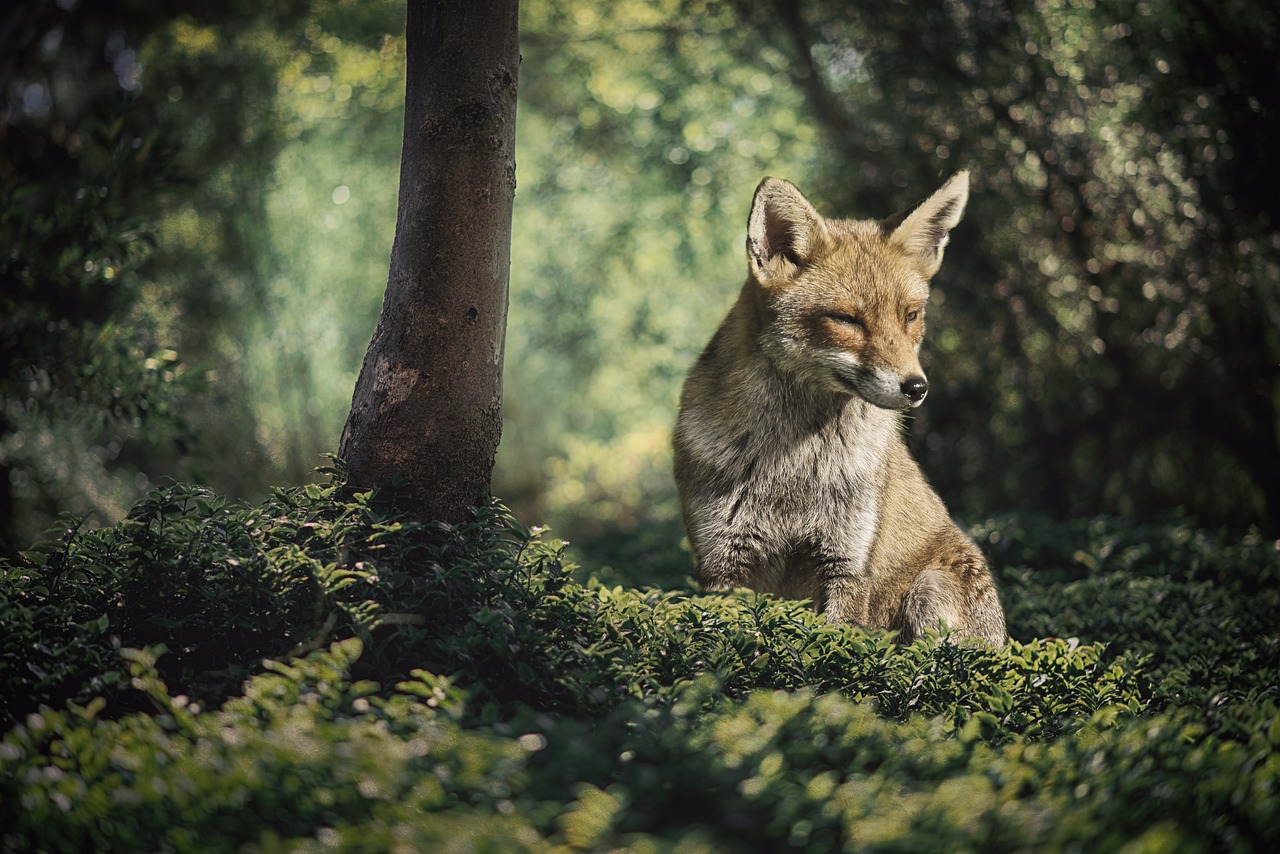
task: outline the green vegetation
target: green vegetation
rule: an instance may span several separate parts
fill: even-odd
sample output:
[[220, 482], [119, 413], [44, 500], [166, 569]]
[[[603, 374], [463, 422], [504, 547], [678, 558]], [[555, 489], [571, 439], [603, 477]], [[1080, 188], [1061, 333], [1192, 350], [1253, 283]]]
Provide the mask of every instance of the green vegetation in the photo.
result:
[[[949, 507], [971, 521], [1018, 506], [1064, 518], [1105, 513], [1139, 519], [1180, 507], [1209, 524], [1277, 523], [1280, 491], [1280, 249], [1271, 140], [1279, 135], [1272, 45], [1280, 39], [1280, 11], [1242, 0], [1185, 8], [1171, 0], [852, 5], [821, 0], [751, 2], [524, 0], [504, 439], [494, 488], [525, 520], [548, 520], [574, 540], [668, 526], [674, 518], [668, 447], [680, 381], [742, 283], [744, 222], [752, 188], [765, 173], [791, 178], [830, 215], [881, 216], [915, 203], [955, 169], [971, 169], [975, 192], [935, 287], [925, 353], [934, 390], [912, 423], [912, 441]], [[259, 501], [273, 484], [298, 483], [336, 443], [385, 285], [393, 228], [403, 86], [403, 7], [392, 2], [221, 3], [182, 13], [162, 4], [134, 3], [128, 22], [82, 3], [73, 17], [43, 2], [25, 0], [0, 72], [12, 75], [0, 166], [4, 355], [0, 373], [0, 512], [11, 548], [29, 541], [66, 509], [107, 525], [165, 477], [207, 483], [225, 494]]]
[[[0, 792], [0, 850], [681, 850], [1278, 850], [1280, 830], [1280, 259], [1275, 61], [1280, 5], [1246, 2], [1031, 0], [864, 4], [820, 0], [524, 0], [505, 433], [494, 488], [524, 520], [549, 520], [575, 543], [571, 552], [494, 504], [458, 528], [408, 522], [334, 479], [301, 487], [320, 454], [333, 450], [385, 283], [394, 220], [404, 55], [402, 3], [338, 1], [105, 4], [17, 0], [0, 17]], [[908, 206], [957, 168], [971, 169], [975, 189], [930, 303], [930, 399], [911, 422], [912, 440], [934, 484], [992, 557], [1014, 641], [1006, 650], [959, 647], [931, 638], [900, 648], [885, 634], [829, 625], [799, 602], [693, 591], [669, 473], [669, 438], [681, 378], [741, 285], [744, 220], [752, 189], [765, 173], [791, 178], [830, 215], [879, 216]]]
[[344, 498], [340, 477], [329, 484], [282, 490], [260, 505], [239, 504], [191, 486], [153, 492], [116, 527], [68, 532], [2, 565], [0, 692], [9, 726], [0, 750], [4, 848], [19, 850], [233, 850], [384, 849], [464, 840], [477, 850], [603, 849], [740, 851], [793, 847], [914, 850], [1038, 847], [1264, 850], [1280, 842], [1279, 543], [1204, 531], [1176, 522], [1138, 527], [1104, 519], [1065, 527], [1034, 516], [999, 519], [976, 532], [996, 558], [1014, 641], [1004, 650], [959, 647], [932, 637], [900, 648], [886, 634], [827, 624], [800, 603], [762, 597], [602, 585], [593, 577], [618, 570], [574, 570], [561, 544], [518, 524], [496, 503], [463, 526], [421, 525], [390, 516], [364, 493]]

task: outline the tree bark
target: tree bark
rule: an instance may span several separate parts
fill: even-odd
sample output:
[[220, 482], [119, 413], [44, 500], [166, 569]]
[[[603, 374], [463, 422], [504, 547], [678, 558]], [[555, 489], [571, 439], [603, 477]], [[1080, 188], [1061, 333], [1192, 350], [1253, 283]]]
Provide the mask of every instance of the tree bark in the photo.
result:
[[502, 427], [502, 376], [509, 276], [511, 219], [515, 185], [515, 120], [518, 65], [518, 0], [409, 0], [406, 35], [407, 63], [406, 105], [396, 230], [384, 303], [356, 387], [339, 448], [353, 486], [394, 490], [396, 507], [424, 520], [461, 521], [487, 491]]

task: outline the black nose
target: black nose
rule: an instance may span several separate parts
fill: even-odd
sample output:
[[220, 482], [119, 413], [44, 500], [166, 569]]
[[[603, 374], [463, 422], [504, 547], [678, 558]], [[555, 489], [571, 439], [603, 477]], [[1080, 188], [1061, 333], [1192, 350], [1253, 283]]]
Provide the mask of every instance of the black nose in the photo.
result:
[[924, 377], [915, 376], [917, 377], [910, 377], [901, 384], [901, 390], [904, 396], [908, 398], [912, 403], [917, 403], [923, 400], [927, 393], [928, 389], [928, 384]]

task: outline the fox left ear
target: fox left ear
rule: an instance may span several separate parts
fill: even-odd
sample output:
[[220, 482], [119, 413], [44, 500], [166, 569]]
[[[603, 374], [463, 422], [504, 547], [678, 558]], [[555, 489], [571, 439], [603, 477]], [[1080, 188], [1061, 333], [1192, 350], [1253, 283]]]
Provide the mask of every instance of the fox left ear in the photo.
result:
[[931, 196], [904, 217], [893, 217], [882, 224], [890, 232], [889, 240], [900, 245], [917, 264], [925, 278], [931, 278], [940, 268], [944, 248], [949, 240], [949, 233], [960, 221], [968, 199], [969, 175], [968, 171], [959, 171]]
[[810, 261], [825, 229], [824, 221], [804, 195], [791, 182], [769, 177], [764, 179], [756, 189], [748, 222], [747, 247], [749, 270], [762, 285], [789, 280], [798, 269]]

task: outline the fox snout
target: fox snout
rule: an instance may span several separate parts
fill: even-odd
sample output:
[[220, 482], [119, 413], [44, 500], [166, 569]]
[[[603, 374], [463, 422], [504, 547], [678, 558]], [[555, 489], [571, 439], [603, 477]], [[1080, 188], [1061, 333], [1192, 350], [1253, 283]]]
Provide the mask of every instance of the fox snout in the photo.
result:
[[912, 374], [904, 378], [889, 371], [877, 371], [867, 378], [871, 381], [855, 384], [854, 389], [859, 395], [872, 404], [885, 409], [905, 409], [918, 407], [924, 400], [928, 392], [928, 381], [922, 374]]
[[928, 394], [928, 380], [921, 374], [908, 374], [905, 378], [897, 372], [886, 367], [872, 368], [849, 365], [845, 363], [832, 372], [837, 386], [847, 394], [851, 392], [869, 403], [883, 409], [902, 410], [919, 406]]
[[928, 392], [928, 383], [925, 377], [917, 375], [918, 376], [910, 376], [901, 383], [901, 390], [903, 395], [909, 402], [908, 406], [915, 407], [922, 403]]

